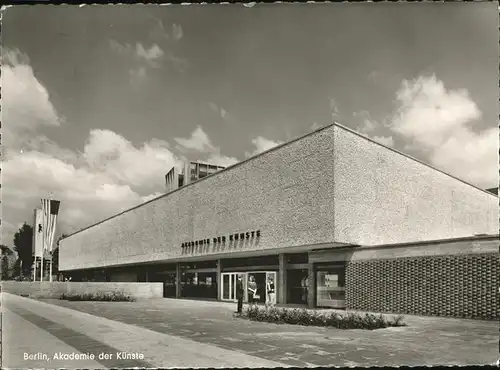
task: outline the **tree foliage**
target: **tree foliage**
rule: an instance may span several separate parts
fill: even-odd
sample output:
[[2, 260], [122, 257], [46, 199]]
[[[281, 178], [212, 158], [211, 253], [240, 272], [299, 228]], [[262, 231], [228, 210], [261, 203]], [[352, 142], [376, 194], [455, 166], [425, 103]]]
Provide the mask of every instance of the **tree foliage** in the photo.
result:
[[0, 245], [0, 251], [1, 255], [12, 255], [13, 253], [13, 252], [8, 246], [4, 245]]
[[18, 261], [20, 266], [22, 261], [22, 271], [18, 271], [23, 275], [29, 277], [34, 258], [33, 255], [33, 227], [25, 222], [18, 231], [14, 234], [14, 248], [18, 255]]
[[1, 280], [8, 280], [10, 276], [9, 271], [9, 263], [7, 254], [2, 254], [1, 259]]

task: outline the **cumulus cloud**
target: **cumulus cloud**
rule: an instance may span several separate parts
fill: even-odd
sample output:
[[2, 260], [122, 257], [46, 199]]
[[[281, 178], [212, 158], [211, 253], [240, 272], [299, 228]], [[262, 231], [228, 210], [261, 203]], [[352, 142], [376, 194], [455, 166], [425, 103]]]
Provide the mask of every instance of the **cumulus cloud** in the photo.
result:
[[433, 165], [460, 178], [480, 186], [491, 187], [498, 186], [498, 129], [494, 127], [482, 131], [474, 129], [474, 125], [483, 116], [466, 89], [447, 89], [442, 81], [433, 76], [419, 77], [410, 81], [404, 80], [396, 94], [396, 100], [400, 106], [389, 123], [390, 129], [408, 143], [418, 154], [426, 156]]
[[118, 53], [131, 57], [135, 58], [136, 61], [144, 63], [152, 67], [159, 67], [158, 60], [164, 56], [164, 51], [156, 44], [154, 44], [149, 48], [144, 47], [142, 43], [136, 43], [135, 45], [127, 44], [122, 44], [114, 40], [110, 40], [110, 45], [111, 49]]
[[353, 117], [360, 123], [358, 127], [358, 131], [363, 134], [369, 137], [373, 140], [383, 145], [390, 147], [394, 147], [394, 140], [390, 131], [388, 135], [379, 135], [384, 131], [389, 131], [385, 127], [372, 117], [368, 111], [353, 112]]
[[371, 138], [375, 141], [388, 147], [393, 147], [394, 145], [394, 139], [390, 136], [374, 136]]
[[172, 26], [172, 36], [175, 41], [176, 41], [180, 40], [183, 36], [183, 31], [181, 25], [178, 25], [174, 23]]
[[329, 99], [329, 106], [331, 114], [332, 120], [333, 120], [337, 119], [340, 115], [339, 111], [338, 104], [335, 98], [334, 99], [333, 97]]
[[206, 162], [217, 165], [226, 167], [239, 162], [238, 158], [225, 156], [221, 154], [221, 149], [213, 144], [210, 139], [201, 126], [197, 126], [195, 130], [191, 134], [189, 138], [173, 138], [178, 143], [177, 147], [181, 152], [185, 152], [189, 151], [193, 152], [206, 154]]
[[178, 148], [181, 150], [194, 150], [200, 152], [209, 152], [215, 150], [215, 148], [211, 142], [210, 138], [208, 136], [204, 131], [201, 126], [197, 126], [195, 130], [191, 134], [190, 138], [173, 138], [178, 144]]
[[322, 126], [316, 122], [315, 122], [310, 126], [310, 130], [313, 131], [315, 131], [321, 128]]
[[216, 114], [220, 116], [223, 120], [227, 121], [228, 117], [228, 113], [224, 108], [220, 107], [216, 104], [212, 102], [209, 102], [208, 105], [211, 111]]
[[30, 147], [39, 145], [39, 143], [33, 141], [34, 131], [36, 127], [44, 126], [49, 127], [55, 127], [60, 126], [62, 120], [50, 102], [50, 98], [46, 89], [34, 75], [27, 56], [23, 54], [18, 50], [14, 50], [2, 49], [2, 87], [3, 91], [2, 98], [3, 141], [2, 144], [7, 148], [14, 150], [19, 150], [24, 146]]
[[430, 77], [420, 77], [411, 81], [404, 80], [396, 95], [396, 99], [400, 106], [392, 120], [391, 127], [394, 131], [409, 139], [417, 141], [419, 145], [428, 148], [433, 148], [443, 144], [447, 137], [453, 134], [455, 130], [464, 128], [467, 123], [481, 118], [481, 113], [475, 103], [471, 99], [465, 89], [455, 90], [447, 90], [442, 81], [437, 80], [435, 75]]
[[206, 160], [207, 163], [224, 167], [228, 167], [233, 165], [239, 162], [238, 158], [221, 155], [220, 152], [216, 152], [209, 155]]
[[[133, 85], [137, 85], [144, 81], [148, 75], [149, 70], [161, 67], [166, 64], [171, 65], [176, 68], [179, 72], [184, 72], [187, 66], [187, 61], [173, 54], [169, 47], [172, 43], [180, 40], [183, 36], [183, 31], [181, 25], [173, 24], [170, 31], [166, 30], [162, 21], [155, 18], [155, 22], [150, 33], [153, 43], [148, 47], [139, 42], [134, 45], [129, 43], [120, 43], [115, 40], [110, 40], [110, 48], [117, 53], [130, 59], [132, 65], [129, 70], [129, 74], [130, 80]], [[165, 50], [165, 43], [167, 43], [167, 47]], [[163, 49], [160, 45], [164, 45]]]
[[145, 49], [143, 45], [139, 43], [137, 45], [136, 43], [136, 48], [135, 53], [137, 57], [141, 59], [141, 58], [148, 62], [151, 66], [159, 66], [156, 64], [156, 60], [160, 58], [164, 55], [164, 51], [157, 45], [156, 44], [152, 45], [149, 49]]
[[485, 188], [498, 186], [498, 130], [495, 126], [488, 129], [479, 129], [475, 127], [483, 115], [466, 89], [447, 89], [443, 82], [434, 75], [416, 77], [412, 80], [403, 80], [395, 95], [396, 110], [381, 122], [374, 119], [365, 111], [354, 113], [354, 117], [360, 122], [358, 128], [360, 132], [385, 145], [394, 146], [395, 138], [403, 142], [405, 151], [442, 170], [468, 182]]
[[51, 102], [47, 90], [37, 78], [29, 64], [28, 58], [19, 52], [3, 49], [2, 70], [3, 77], [2, 95], [3, 99], [4, 159], [2, 169], [2, 214], [2, 243], [11, 245], [14, 233], [24, 221], [31, 223], [34, 208], [40, 207], [40, 198], [47, 196], [50, 191], [61, 203], [60, 232], [69, 233], [160, 195], [164, 185], [164, 174], [173, 166], [179, 164], [179, 159], [170, 149], [167, 142], [154, 139], [139, 146], [135, 146], [123, 137], [109, 130], [92, 129], [82, 152], [62, 148], [39, 131], [44, 127], [57, 127], [65, 123], [60, 117]]
[[279, 145], [283, 144], [283, 142], [278, 140], [278, 141], [268, 139], [261, 136], [258, 137], [253, 139], [252, 138], [252, 143], [255, 147], [255, 150], [252, 152], [246, 152], [246, 157], [251, 157], [258, 154], [273, 148]]
[[129, 70], [129, 75], [131, 83], [135, 85], [143, 81], [146, 77], [149, 70], [161, 67], [161, 60], [170, 60], [170, 54], [166, 57], [164, 50], [156, 44], [151, 45], [149, 48], [145, 47], [142, 43], [136, 43], [135, 45], [127, 44], [122, 44], [114, 40], [110, 40], [110, 45], [111, 49], [120, 55], [129, 59], [131, 63], [131, 66]]
[[169, 32], [165, 27], [163, 21], [155, 17], [155, 24], [152, 29], [150, 33], [151, 37], [156, 40], [170, 40], [179, 41], [183, 36], [183, 31], [182, 26], [174, 23], [171, 27], [171, 29]]

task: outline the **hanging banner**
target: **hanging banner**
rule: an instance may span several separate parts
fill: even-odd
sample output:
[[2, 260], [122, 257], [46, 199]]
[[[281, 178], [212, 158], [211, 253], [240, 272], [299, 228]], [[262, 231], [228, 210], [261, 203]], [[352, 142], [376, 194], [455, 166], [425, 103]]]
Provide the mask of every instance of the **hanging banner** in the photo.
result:
[[35, 209], [34, 212], [33, 238], [33, 245], [32, 249], [35, 257], [42, 257], [43, 249], [43, 222], [42, 209]]
[[50, 256], [51, 252], [52, 252], [56, 226], [57, 217], [59, 210], [60, 201], [46, 199], [42, 199], [42, 221], [41, 223], [42, 227], [43, 249], [43, 253], [44, 257]]

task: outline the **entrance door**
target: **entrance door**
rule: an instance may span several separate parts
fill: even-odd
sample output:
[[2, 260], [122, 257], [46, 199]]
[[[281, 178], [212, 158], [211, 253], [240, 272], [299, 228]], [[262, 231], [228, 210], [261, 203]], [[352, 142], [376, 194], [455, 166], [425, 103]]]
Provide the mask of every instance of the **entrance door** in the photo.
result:
[[[277, 273], [273, 271], [256, 271], [252, 272], [247, 272], [247, 281], [253, 280], [256, 286], [258, 298], [254, 300], [258, 303], [265, 304], [267, 301], [267, 282], [270, 277], [272, 278], [275, 286], [275, 292], [278, 293], [278, 285], [276, 279]], [[248, 298], [248, 290], [246, 295]]]
[[245, 285], [245, 274], [236, 272], [237, 273], [221, 273], [221, 300], [228, 301], [237, 301], [236, 292], [236, 287], [237, 283], [238, 275], [242, 275], [243, 279], [243, 286], [244, 292], [246, 288]]

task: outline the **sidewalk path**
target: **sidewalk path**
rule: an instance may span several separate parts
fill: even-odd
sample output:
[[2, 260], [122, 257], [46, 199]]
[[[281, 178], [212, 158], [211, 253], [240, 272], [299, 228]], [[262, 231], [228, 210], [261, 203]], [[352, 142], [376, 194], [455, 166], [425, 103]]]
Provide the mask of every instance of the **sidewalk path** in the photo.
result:
[[461, 320], [444, 318], [408, 316], [404, 320], [410, 325], [406, 327], [374, 330], [340, 330], [331, 328], [308, 327], [293, 325], [282, 325], [254, 322], [234, 317], [233, 313], [235, 305], [222, 302], [213, 302], [176, 299], [160, 299], [134, 302], [70, 302], [52, 299], [51, 303], [149, 329], [158, 332], [186, 338], [293, 366], [360, 366], [447, 365], [492, 364], [498, 359], [498, 323], [494, 321]]
[[[219, 368], [236, 367], [282, 367], [284, 364], [194, 341], [162, 333], [50, 304], [5, 293], [2, 293], [2, 302], [8, 325], [4, 324], [4, 360], [3, 367], [8, 368], [97, 368], [166, 367], [215, 367]], [[93, 354], [97, 360], [84, 362], [75, 360], [63, 363], [55, 362], [51, 359], [56, 351], [67, 355], [74, 353]], [[24, 353], [40, 354], [36, 360], [24, 359]], [[15, 348], [22, 345], [19, 349]]]
[[[70, 346], [53, 335], [26, 320], [9, 310], [4, 310], [3, 314], [4, 328], [2, 342], [4, 343], [3, 352], [4, 356], [3, 361], [3, 368], [15, 368], [19, 369], [26, 368], [70, 368], [74, 367], [95, 369], [104, 367], [99, 362], [90, 360], [63, 360], [54, 359], [52, 354], [60, 352], [66, 354], [76, 353], [81, 355], [81, 352]], [[33, 357], [29, 361], [24, 359], [25, 354]]]

